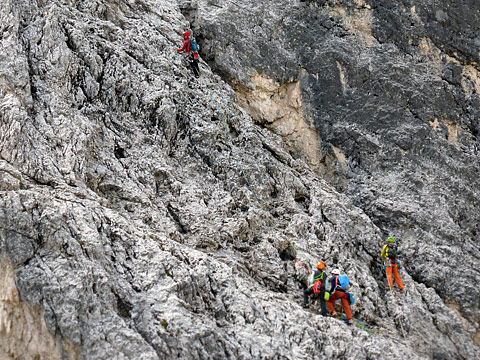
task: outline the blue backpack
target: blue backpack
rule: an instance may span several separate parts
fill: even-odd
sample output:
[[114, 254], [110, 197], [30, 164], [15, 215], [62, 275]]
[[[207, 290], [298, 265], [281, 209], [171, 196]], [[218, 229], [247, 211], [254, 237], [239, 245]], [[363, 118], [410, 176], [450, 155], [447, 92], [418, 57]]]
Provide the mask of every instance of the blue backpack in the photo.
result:
[[197, 42], [196, 43], [196, 39], [192, 37], [190, 40], [190, 50], [193, 52], [197, 52], [199, 50], [199, 46]]
[[355, 303], [354, 297], [352, 293], [348, 293], [348, 299], [347, 299], [349, 303], [349, 305], [351, 305]]
[[347, 290], [350, 285], [349, 280], [347, 275], [342, 275], [338, 276], [338, 282], [339, 280], [338, 286], [343, 290]]

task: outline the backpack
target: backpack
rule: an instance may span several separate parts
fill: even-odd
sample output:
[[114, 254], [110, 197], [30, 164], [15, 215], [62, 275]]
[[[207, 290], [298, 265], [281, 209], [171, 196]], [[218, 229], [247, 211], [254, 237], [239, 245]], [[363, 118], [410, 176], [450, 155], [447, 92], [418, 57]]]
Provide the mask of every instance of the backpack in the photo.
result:
[[386, 257], [387, 257], [393, 260], [396, 260], [397, 255], [396, 246], [394, 244], [389, 243], [387, 246]]
[[345, 291], [348, 290], [348, 289], [350, 285], [349, 280], [347, 275], [341, 275], [339, 276], [338, 277], [338, 285], [337, 285], [340, 289]]
[[320, 280], [316, 280], [314, 283], [313, 288], [313, 292], [316, 293], [320, 293], [321, 291], [321, 286], [322, 282]]
[[193, 52], [198, 52], [199, 48], [199, 46], [194, 37], [193, 36], [190, 40], [190, 50]]
[[348, 300], [347, 298], [349, 305], [351, 305], [355, 303], [354, 297], [352, 293], [348, 293]]

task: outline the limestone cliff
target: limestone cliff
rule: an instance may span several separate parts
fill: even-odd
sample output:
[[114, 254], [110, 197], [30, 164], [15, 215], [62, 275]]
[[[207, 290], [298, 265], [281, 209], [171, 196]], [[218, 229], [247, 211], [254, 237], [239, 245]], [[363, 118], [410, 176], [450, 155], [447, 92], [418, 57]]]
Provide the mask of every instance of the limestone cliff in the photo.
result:
[[[147, 0], [21, 1], [5, 0], [0, 3], [0, 284], [0, 357], [8, 359], [303, 359], [320, 358], [375, 359], [461, 359], [480, 357], [478, 330], [478, 271], [479, 165], [479, 112], [478, 5], [472, 0], [439, 5], [431, 1], [401, 1], [395, 6], [383, 1], [278, 1], [274, 7], [267, 1], [193, 1]], [[302, 307], [304, 276], [294, 257], [303, 263], [324, 260], [329, 270], [339, 268], [350, 277], [356, 301], [351, 310], [374, 334]], [[408, 291], [383, 297], [379, 252], [387, 233], [397, 237], [405, 266], [402, 275]], [[182, 57], [177, 51], [183, 30], [192, 28], [201, 46], [201, 79], [193, 79]]]
[[[248, 110], [254, 120], [282, 136], [295, 156], [303, 158], [337, 190], [346, 194], [381, 229], [384, 236], [395, 233], [401, 240], [401, 247], [406, 255], [404, 264], [415, 280], [434, 288], [445, 300], [457, 302], [463, 314], [479, 324], [478, 252], [480, 207], [480, 53], [480, 4], [476, 1], [399, 1], [394, 4], [389, 1], [339, 0], [319, 1], [282, 2], [274, 6], [265, 1], [225, 2], [215, 7], [206, 1], [185, 2], [184, 10], [204, 44], [204, 56], [238, 91], [237, 101]], [[301, 90], [294, 105], [282, 89], [292, 86]], [[298, 130], [299, 117], [309, 130], [315, 129], [317, 140], [313, 146], [308, 132]], [[261, 98], [276, 102], [278, 110], [273, 106], [259, 107], [258, 103]], [[276, 83], [276, 87], [265, 87], [267, 80]], [[282, 104], [293, 110], [297, 116], [282, 108]]]

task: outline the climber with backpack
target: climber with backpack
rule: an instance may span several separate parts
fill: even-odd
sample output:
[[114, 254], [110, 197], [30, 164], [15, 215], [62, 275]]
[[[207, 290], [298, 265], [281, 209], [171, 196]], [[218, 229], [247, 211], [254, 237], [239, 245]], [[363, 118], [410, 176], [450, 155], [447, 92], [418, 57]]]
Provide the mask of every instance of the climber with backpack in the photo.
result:
[[198, 60], [199, 56], [198, 54], [199, 46], [194, 37], [190, 37], [190, 32], [186, 31], [182, 35], [184, 42], [182, 48], [173, 48], [179, 52], [185, 52], [185, 58], [189, 63], [191, 67], [193, 74], [196, 78], [200, 77], [200, 72]]
[[399, 273], [399, 262], [397, 258], [397, 251], [395, 243], [395, 239], [392, 237], [387, 237], [387, 243], [382, 250], [381, 257], [384, 261], [384, 269], [386, 273], [387, 278], [390, 289], [393, 287], [392, 272], [393, 272], [394, 277], [400, 291], [403, 292], [404, 286]]
[[325, 297], [325, 283], [327, 277], [325, 273], [325, 263], [321, 261], [316, 264], [317, 270], [311, 274], [308, 288], [304, 290], [304, 307], [308, 307], [309, 297], [311, 294], [314, 299], [319, 299], [321, 307], [321, 314], [326, 317], [327, 311], [324, 295]]
[[353, 301], [353, 297], [347, 292], [349, 285], [349, 281], [347, 276], [345, 275], [340, 276], [340, 272], [337, 268], [332, 271], [332, 276], [329, 281], [331, 285], [329, 293], [329, 299], [326, 303], [327, 307], [333, 317], [337, 317], [338, 315], [334, 307], [334, 302], [340, 298], [347, 319], [348, 325], [352, 325], [353, 321], [352, 314], [349, 303]]

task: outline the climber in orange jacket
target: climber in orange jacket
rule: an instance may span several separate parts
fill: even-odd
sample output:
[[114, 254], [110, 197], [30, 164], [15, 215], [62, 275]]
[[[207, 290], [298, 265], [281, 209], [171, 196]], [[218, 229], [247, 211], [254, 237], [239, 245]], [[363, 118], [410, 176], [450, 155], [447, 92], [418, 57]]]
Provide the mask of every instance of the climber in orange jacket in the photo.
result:
[[316, 268], [318, 270], [312, 273], [311, 282], [310, 286], [304, 291], [304, 307], [308, 307], [309, 296], [313, 296], [320, 301], [321, 310], [321, 314], [326, 317], [327, 311], [325, 300], [325, 285], [327, 276], [325, 272], [325, 263], [321, 261], [318, 262]]
[[399, 274], [398, 268], [399, 262], [397, 259], [397, 253], [395, 245], [395, 241], [393, 237], [389, 237], [387, 240], [387, 244], [382, 249], [381, 257], [384, 261], [384, 269], [385, 269], [389, 287], [393, 288], [392, 271], [400, 292], [403, 292], [404, 286]]
[[353, 324], [352, 314], [348, 300], [349, 295], [346, 291], [340, 288], [339, 283], [340, 283], [338, 278], [341, 272], [337, 269], [332, 270], [332, 278], [329, 280], [331, 285], [330, 294], [330, 299], [326, 303], [328, 309], [333, 317], [335, 317], [338, 315], [334, 308], [334, 302], [340, 298], [349, 325]]

